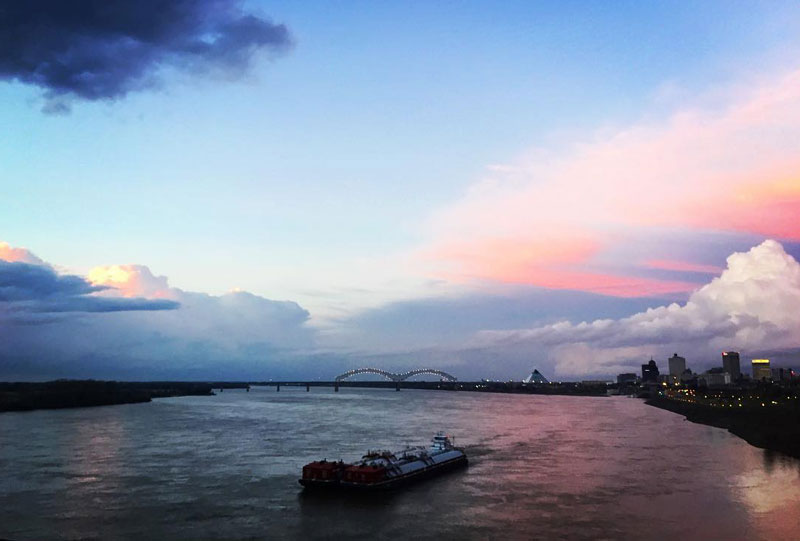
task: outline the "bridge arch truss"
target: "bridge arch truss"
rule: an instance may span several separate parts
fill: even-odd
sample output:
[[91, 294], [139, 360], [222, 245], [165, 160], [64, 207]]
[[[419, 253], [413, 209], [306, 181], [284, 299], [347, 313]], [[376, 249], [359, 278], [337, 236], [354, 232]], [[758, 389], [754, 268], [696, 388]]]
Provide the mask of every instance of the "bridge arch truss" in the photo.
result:
[[383, 376], [392, 381], [397, 382], [402, 382], [414, 376], [422, 374], [427, 374], [436, 375], [446, 381], [455, 382], [457, 378], [446, 372], [440, 370], [424, 368], [412, 370], [401, 373], [394, 373], [376, 368], [367, 367], [350, 370], [341, 374], [335, 378], [336, 383], [356, 375], [365, 374], [374, 374]]

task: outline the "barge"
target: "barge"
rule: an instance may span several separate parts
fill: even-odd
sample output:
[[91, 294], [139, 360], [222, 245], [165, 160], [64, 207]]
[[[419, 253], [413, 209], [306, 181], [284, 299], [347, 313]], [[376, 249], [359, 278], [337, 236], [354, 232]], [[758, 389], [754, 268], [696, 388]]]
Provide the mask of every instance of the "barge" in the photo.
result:
[[348, 463], [324, 460], [311, 462], [303, 467], [302, 478], [298, 482], [306, 489], [330, 489], [372, 491], [386, 490], [468, 465], [468, 460], [464, 451], [454, 446], [449, 436], [441, 432], [435, 435], [430, 447], [407, 448], [398, 453], [383, 450], [377, 451], [369, 451], [356, 463]]

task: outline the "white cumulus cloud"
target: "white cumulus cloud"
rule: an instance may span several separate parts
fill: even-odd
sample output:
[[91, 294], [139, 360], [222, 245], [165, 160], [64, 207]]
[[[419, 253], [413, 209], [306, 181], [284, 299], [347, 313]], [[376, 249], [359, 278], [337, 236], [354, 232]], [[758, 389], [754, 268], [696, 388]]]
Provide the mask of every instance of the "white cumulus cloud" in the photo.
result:
[[484, 331], [477, 334], [474, 346], [529, 348], [533, 351], [546, 351], [558, 374], [569, 375], [609, 373], [624, 368], [632, 368], [649, 354], [666, 355], [674, 349], [697, 361], [705, 361], [715, 357], [721, 349], [739, 349], [744, 351], [775, 350], [797, 347], [800, 342], [800, 264], [775, 240], [767, 240], [745, 253], [735, 253], [728, 257], [726, 269], [709, 283], [693, 292], [686, 303], [655, 307], [622, 319], [603, 319], [578, 323], [564, 321], [528, 329], [508, 331]]

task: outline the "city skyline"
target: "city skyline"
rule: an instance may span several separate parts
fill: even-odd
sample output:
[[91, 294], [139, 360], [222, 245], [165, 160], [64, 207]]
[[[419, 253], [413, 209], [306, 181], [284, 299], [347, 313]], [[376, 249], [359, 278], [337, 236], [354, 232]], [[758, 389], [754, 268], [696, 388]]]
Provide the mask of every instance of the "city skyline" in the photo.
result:
[[[394, 371], [428, 365], [472, 378], [521, 378], [536, 368], [554, 380], [632, 372], [653, 355], [662, 364], [677, 350], [691, 366], [716, 367], [720, 351], [737, 350], [744, 361], [767, 356], [777, 366], [800, 366], [800, 226], [800, 153], [800, 12], [794, 3], [619, 3], [608, 7], [545, 3], [379, 6], [364, 3], [339, 6], [195, 1], [152, 34], [134, 25], [137, 14], [121, 9], [76, 28], [68, 14], [52, 11], [35, 43], [27, 28], [42, 13], [18, 8], [2, 24], [3, 35], [27, 36], [0, 52], [0, 112], [7, 126], [0, 146], [0, 356], [3, 379], [43, 379], [60, 377], [257, 379], [334, 374], [372, 363]], [[76, 43], [71, 66], [58, 52], [64, 43]], [[48, 71], [55, 57], [68, 75]], [[143, 47], [126, 48], [125, 33]], [[109, 62], [107, 50], [117, 51], [119, 63]]]

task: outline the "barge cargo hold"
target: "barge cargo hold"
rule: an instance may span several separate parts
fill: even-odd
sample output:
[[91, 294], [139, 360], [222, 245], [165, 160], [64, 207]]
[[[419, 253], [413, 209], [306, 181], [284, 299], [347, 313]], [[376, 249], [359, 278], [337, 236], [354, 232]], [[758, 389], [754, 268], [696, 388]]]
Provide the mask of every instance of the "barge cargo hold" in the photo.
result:
[[386, 451], [369, 451], [359, 462], [351, 464], [325, 460], [312, 462], [304, 466], [299, 482], [305, 489], [330, 489], [372, 491], [392, 489], [401, 485], [439, 474], [449, 470], [467, 466], [468, 460], [463, 450], [454, 447], [449, 436], [440, 432], [434, 437], [430, 448], [408, 448], [397, 454]]

